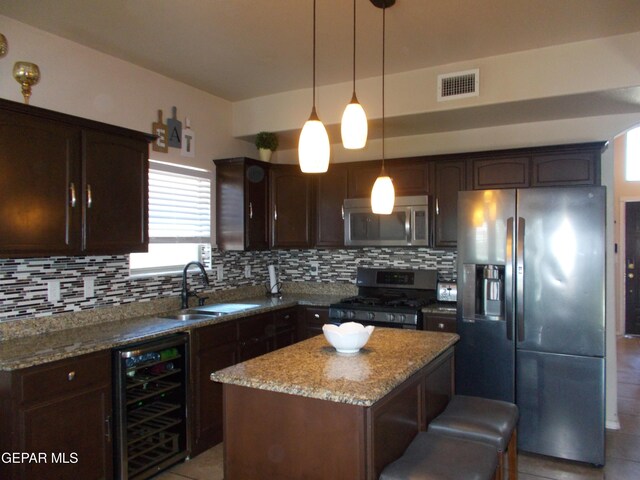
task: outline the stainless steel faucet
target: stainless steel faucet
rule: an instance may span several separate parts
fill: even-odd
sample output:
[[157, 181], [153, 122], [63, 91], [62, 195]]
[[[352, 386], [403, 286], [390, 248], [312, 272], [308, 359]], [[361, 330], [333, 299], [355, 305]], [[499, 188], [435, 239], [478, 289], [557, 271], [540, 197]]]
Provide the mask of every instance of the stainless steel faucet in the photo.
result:
[[207, 287], [209, 284], [209, 279], [204, 266], [202, 263], [195, 261], [190, 262], [184, 267], [182, 275], [181, 307], [183, 309], [189, 308], [188, 301], [189, 297], [198, 295], [194, 292], [189, 291], [188, 287], [187, 276], [187, 272], [190, 266], [194, 265], [198, 267], [200, 270], [203, 282]]

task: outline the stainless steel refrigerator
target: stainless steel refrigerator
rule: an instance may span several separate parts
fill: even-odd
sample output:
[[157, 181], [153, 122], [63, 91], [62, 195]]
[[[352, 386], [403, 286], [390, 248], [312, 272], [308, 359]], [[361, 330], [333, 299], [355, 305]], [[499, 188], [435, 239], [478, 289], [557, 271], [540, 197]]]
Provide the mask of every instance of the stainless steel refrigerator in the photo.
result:
[[458, 200], [458, 290], [457, 329], [461, 338], [456, 347], [456, 393], [516, 402], [520, 410], [518, 429], [518, 448], [526, 451], [604, 466], [605, 375], [605, 187], [566, 187], [513, 190], [493, 190], [460, 192]]

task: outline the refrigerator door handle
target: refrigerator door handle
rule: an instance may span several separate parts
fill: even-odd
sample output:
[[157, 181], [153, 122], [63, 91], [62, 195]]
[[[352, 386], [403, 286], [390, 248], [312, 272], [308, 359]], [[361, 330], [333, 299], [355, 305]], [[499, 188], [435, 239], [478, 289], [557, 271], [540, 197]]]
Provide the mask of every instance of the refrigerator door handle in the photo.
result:
[[513, 251], [513, 228], [514, 220], [512, 216], [507, 219], [506, 246], [505, 250], [506, 254], [505, 277], [505, 312], [507, 335], [508, 340], [513, 340], [513, 264], [514, 260]]
[[516, 267], [516, 317], [518, 341], [520, 342], [524, 341], [525, 334], [524, 329], [524, 255], [525, 219], [519, 216], [517, 227]]

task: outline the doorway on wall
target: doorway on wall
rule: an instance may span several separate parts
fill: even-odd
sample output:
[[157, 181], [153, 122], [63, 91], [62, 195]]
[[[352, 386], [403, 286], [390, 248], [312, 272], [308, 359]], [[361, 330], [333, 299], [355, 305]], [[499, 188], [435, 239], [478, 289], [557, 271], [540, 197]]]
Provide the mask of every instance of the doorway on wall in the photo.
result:
[[625, 203], [625, 249], [624, 253], [625, 263], [625, 335], [640, 335], [640, 201], [630, 201]]

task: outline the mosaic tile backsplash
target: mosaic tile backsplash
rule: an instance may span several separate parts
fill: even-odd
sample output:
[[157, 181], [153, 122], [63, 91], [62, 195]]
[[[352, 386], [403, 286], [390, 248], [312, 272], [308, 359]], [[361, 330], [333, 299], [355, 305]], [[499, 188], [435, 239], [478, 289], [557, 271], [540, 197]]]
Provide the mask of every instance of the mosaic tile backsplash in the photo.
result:
[[[74, 312], [100, 307], [148, 301], [166, 296], [178, 296], [181, 288], [181, 274], [133, 278], [129, 274], [129, 259], [127, 255], [81, 257], [53, 257], [33, 259], [0, 259], [0, 321], [34, 317], [42, 317], [65, 312]], [[330, 249], [280, 250], [260, 252], [224, 252], [214, 249], [205, 256], [210, 267], [210, 290], [223, 290], [241, 286], [266, 284], [268, 280], [267, 264], [276, 264], [281, 282], [355, 282], [356, 267], [436, 268], [443, 279], [455, 278], [456, 252], [417, 248], [363, 248], [359, 249]], [[60, 282], [60, 302], [48, 302], [48, 283], [52, 279]], [[93, 278], [94, 296], [85, 299], [85, 281]], [[197, 292], [200, 284], [194, 273], [189, 285]], [[215, 273], [218, 266], [223, 267], [223, 280], [217, 279]], [[245, 278], [245, 266], [251, 269], [251, 278]], [[318, 274], [312, 275], [316, 262]]]

